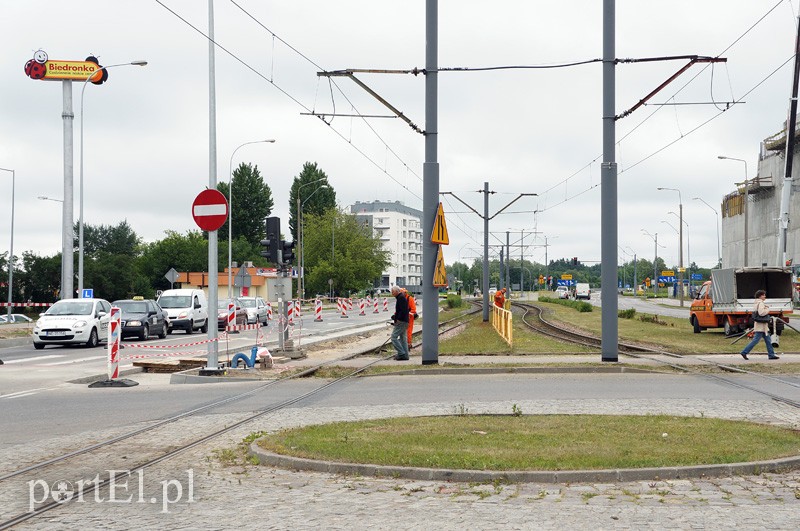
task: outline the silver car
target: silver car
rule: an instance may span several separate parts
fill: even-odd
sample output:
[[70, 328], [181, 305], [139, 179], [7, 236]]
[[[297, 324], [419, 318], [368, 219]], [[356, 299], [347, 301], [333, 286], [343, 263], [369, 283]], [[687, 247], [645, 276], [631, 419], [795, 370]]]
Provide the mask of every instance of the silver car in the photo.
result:
[[266, 303], [262, 297], [239, 297], [239, 299], [246, 310], [247, 314], [247, 324], [257, 324], [267, 325], [268, 323], [267, 307]]

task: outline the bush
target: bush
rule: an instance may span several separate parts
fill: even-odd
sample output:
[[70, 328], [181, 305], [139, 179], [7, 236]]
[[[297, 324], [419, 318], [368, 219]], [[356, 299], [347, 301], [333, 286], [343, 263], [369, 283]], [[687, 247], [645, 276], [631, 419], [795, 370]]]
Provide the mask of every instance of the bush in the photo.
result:
[[560, 304], [566, 306], [571, 307], [582, 313], [587, 312], [593, 312], [593, 306], [589, 303], [585, 301], [578, 301], [567, 299], [563, 299], [553, 298], [545, 296], [540, 296], [538, 300], [542, 302]]
[[659, 319], [659, 315], [652, 314], [654, 315], [642, 314], [639, 318], [640, 321], [647, 323], [651, 323], [660, 325], [667, 326], [667, 322]]
[[446, 300], [448, 308], [452, 309], [455, 308], [459, 308], [463, 306], [463, 302], [461, 296], [452, 293], [448, 294]]
[[630, 308], [632, 309], [620, 310], [618, 312], [618, 317], [621, 318], [627, 319], [631, 319], [635, 316], [636, 312], [635, 308]]

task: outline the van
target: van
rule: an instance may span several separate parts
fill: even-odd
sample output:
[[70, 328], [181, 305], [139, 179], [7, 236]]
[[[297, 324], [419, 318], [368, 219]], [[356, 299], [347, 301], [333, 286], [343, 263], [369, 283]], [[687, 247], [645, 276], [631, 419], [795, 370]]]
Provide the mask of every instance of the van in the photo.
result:
[[589, 283], [577, 283], [574, 292], [574, 296], [575, 300], [582, 299], [590, 300], [591, 296], [591, 292]]
[[205, 293], [201, 290], [193, 289], [172, 289], [163, 291], [157, 302], [167, 313], [169, 318], [168, 335], [176, 329], [184, 330], [188, 334], [192, 334], [196, 329], [205, 334], [208, 330], [208, 304]]

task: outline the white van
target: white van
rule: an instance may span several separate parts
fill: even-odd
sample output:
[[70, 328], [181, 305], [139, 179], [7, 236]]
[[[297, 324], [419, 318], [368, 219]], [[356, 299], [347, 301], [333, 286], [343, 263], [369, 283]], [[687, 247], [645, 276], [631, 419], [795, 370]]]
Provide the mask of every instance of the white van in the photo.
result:
[[171, 289], [163, 292], [157, 301], [161, 308], [167, 312], [169, 319], [168, 333], [171, 334], [176, 329], [185, 330], [187, 334], [191, 334], [195, 330], [199, 330], [203, 333], [208, 332], [208, 304], [204, 291], [195, 289]]
[[591, 296], [591, 292], [589, 283], [577, 283], [575, 287], [574, 296], [575, 299], [583, 299], [590, 300]]

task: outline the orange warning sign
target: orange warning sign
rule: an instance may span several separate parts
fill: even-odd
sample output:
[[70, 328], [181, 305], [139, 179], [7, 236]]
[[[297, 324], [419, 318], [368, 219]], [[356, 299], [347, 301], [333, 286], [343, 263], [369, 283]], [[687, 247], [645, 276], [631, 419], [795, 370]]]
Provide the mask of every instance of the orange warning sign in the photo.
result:
[[[450, 244], [444, 215], [442, 203], [439, 203], [436, 217], [431, 237], [431, 242], [435, 244], [446, 245]], [[441, 248], [440, 250], [440, 256], [441, 254]]]
[[439, 245], [433, 280], [433, 287], [443, 287], [447, 286], [446, 270], [443, 257], [442, 247]]

